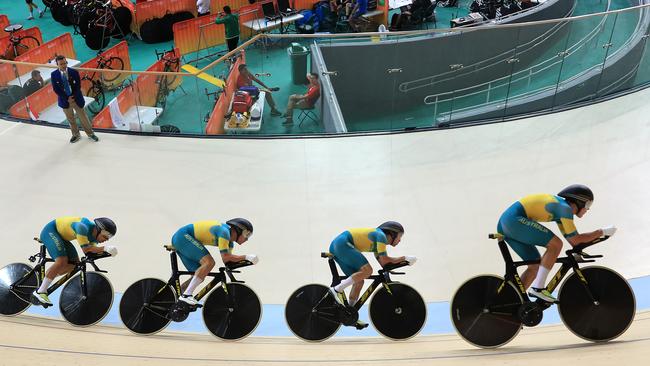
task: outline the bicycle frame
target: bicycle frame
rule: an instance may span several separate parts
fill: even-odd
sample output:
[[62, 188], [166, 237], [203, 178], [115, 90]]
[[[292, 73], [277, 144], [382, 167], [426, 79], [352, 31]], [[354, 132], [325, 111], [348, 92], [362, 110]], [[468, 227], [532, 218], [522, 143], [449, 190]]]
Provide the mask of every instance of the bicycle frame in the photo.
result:
[[[556, 262], [561, 264], [561, 266], [551, 279], [547, 286], [548, 292], [553, 292], [567, 273], [571, 270], [575, 272], [587, 291], [592, 301], [597, 301], [589, 287], [588, 282], [580, 270], [579, 263], [588, 263], [595, 262], [594, 258], [601, 258], [603, 255], [589, 255], [581, 251], [586, 248], [593, 245], [608, 239], [610, 237], [603, 237], [587, 243], [581, 244], [570, 249], [565, 252], [567, 256], [558, 258]], [[504, 281], [497, 290], [498, 293], [502, 290], [506, 282], [512, 282], [519, 292], [525, 302], [531, 302], [525, 288], [517, 271], [517, 267], [528, 265], [540, 264], [541, 260], [519, 261], [513, 261], [506, 242], [503, 237], [490, 235], [490, 238], [499, 238], [498, 245], [505, 262], [506, 271], [504, 277]], [[552, 304], [538, 299], [536, 302], [546, 308]]]
[[[379, 269], [378, 274], [372, 275], [367, 279], [374, 280], [365, 291], [361, 295], [359, 299], [353, 308], [358, 311], [365, 303], [369, 299], [371, 294], [375, 291], [380, 284], [384, 286], [389, 293], [391, 292], [390, 288], [387, 284], [391, 282], [390, 275], [391, 274], [401, 275], [406, 273], [398, 272], [392, 272], [392, 270], [403, 266], [407, 265], [407, 262], [403, 262], [398, 264], [388, 264], [387, 268]], [[343, 280], [347, 279], [349, 276], [340, 276], [333, 257], [330, 253], [321, 253], [321, 257], [327, 257], [332, 276], [332, 282], [331, 287], [338, 285]]]
[[[195, 295], [195, 299], [199, 301], [209, 293], [216, 285], [220, 283], [225, 293], [228, 293], [226, 285], [229, 278], [230, 282], [239, 283], [244, 283], [246, 282], [235, 279], [233, 273], [241, 273], [238, 271], [233, 270], [235, 269], [253, 264], [247, 261], [242, 261], [226, 267], [220, 267], [218, 272], [210, 272], [205, 276], [214, 278]], [[180, 271], [178, 268], [178, 260], [176, 251], [169, 246], [165, 246], [166, 249], [170, 251], [170, 259], [172, 270], [172, 274], [165, 286], [160, 289], [158, 293], [162, 292], [164, 288], [168, 286], [174, 289], [179, 297], [183, 292], [181, 288], [180, 276], [185, 275], [194, 275], [194, 272], [188, 271]]]

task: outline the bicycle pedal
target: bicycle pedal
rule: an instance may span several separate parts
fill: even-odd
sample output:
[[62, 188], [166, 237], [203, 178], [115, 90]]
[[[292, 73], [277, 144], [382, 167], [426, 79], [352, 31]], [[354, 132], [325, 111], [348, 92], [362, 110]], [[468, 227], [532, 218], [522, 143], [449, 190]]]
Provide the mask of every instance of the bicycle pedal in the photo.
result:
[[355, 327], [358, 330], [362, 330], [368, 327], [368, 324], [366, 323], [357, 323], [356, 322]]

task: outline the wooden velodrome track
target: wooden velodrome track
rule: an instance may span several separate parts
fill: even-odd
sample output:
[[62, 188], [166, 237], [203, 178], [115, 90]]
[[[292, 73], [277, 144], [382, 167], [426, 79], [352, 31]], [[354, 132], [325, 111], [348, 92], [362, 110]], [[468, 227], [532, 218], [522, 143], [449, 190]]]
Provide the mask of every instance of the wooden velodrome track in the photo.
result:
[[[408, 231], [399, 247], [389, 249], [392, 255], [417, 255], [419, 263], [406, 269], [404, 280], [420, 291], [426, 302], [449, 301], [459, 283], [479, 273], [502, 273], [503, 265], [495, 243], [484, 239], [493, 230], [498, 216], [516, 198], [532, 192], [555, 192], [569, 183], [580, 182], [592, 186], [597, 198], [589, 214], [577, 224], [584, 231], [615, 223], [620, 231], [593, 253], [606, 255], [598, 264], [613, 268], [628, 279], [650, 275], [650, 215], [646, 214], [650, 201], [650, 89], [595, 105], [514, 122], [460, 129], [393, 135], [311, 139], [233, 140], [131, 136], [101, 133], [99, 144], [84, 139], [75, 145], [68, 144], [69, 130], [0, 121], [0, 244], [0, 265], [23, 261], [36, 250], [31, 238], [52, 218], [65, 215], [110, 216], [118, 222], [118, 234], [110, 243], [120, 246], [120, 256], [102, 261], [116, 292], [123, 292], [136, 278], [169, 276], [168, 256], [161, 247], [178, 227], [197, 220], [245, 216], [256, 224], [255, 236], [235, 253], [257, 253], [261, 262], [241, 275], [266, 304], [284, 304], [290, 292], [307, 283], [329, 283], [326, 263], [317, 256], [337, 233], [348, 227], [375, 225], [389, 218], [401, 221]], [[150, 337], [136, 336], [119, 327], [101, 326], [74, 328], [62, 321], [25, 315], [0, 319], [0, 365], [71, 365], [334, 364], [500, 364], [549, 364], [622, 365], [645, 364], [650, 357], [650, 315], [642, 307], [630, 329], [616, 341], [595, 345], [575, 337], [562, 325], [524, 329], [514, 341], [496, 351], [475, 349], [455, 335], [420, 335], [402, 343], [371, 337], [333, 338], [321, 344], [309, 344], [292, 337], [250, 337], [240, 342], [226, 343], [207, 335], [167, 332]], [[293, 231], [286, 235], [287, 222]]]
[[295, 338], [275, 337], [252, 337], [236, 342], [224, 342], [207, 335], [167, 332], [147, 337], [137, 336], [122, 328], [103, 326], [76, 328], [62, 321], [28, 316], [0, 319], [0, 365], [13, 365], [154, 365], [300, 365], [304, 364], [335, 365], [349, 365], [370, 364], [374, 365], [417, 364], [476, 365], [546, 365], [551, 364], [594, 365], [644, 365], [650, 357], [650, 312], [640, 312], [626, 333], [615, 341], [597, 344], [586, 342], [573, 335], [562, 325], [547, 326], [524, 330], [510, 343], [503, 348], [486, 350], [474, 348], [455, 335], [419, 336], [403, 342], [397, 342], [381, 338], [334, 338], [322, 343], [306, 343]]

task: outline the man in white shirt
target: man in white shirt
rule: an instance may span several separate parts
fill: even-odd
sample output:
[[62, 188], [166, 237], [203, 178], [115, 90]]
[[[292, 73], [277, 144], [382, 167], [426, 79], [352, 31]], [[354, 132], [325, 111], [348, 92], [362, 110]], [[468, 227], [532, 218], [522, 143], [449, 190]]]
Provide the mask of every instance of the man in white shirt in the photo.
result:
[[211, 14], [210, 13], [210, 0], [197, 0], [198, 16], [202, 16]]

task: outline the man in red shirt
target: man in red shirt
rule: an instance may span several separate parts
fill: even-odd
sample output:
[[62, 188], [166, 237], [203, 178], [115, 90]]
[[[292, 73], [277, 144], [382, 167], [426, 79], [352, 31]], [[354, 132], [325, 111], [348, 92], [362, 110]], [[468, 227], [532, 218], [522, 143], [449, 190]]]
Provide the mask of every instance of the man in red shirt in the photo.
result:
[[306, 76], [309, 82], [309, 87], [306, 93], [302, 95], [296, 94], [291, 95], [289, 98], [286, 111], [284, 115], [285, 119], [284, 125], [293, 125], [293, 109], [311, 109], [313, 107], [320, 96], [320, 87], [318, 74], [314, 73], [308, 73]]
[[240, 64], [238, 67], [239, 75], [236, 81], [236, 90], [238, 90], [244, 86], [253, 86], [253, 81], [254, 81], [264, 88], [260, 90], [265, 91], [265, 99], [268, 104], [271, 108], [271, 116], [279, 116], [282, 114], [277, 108], [272, 96], [272, 91], [278, 91], [279, 87], [271, 88], [267, 86], [261, 81], [252, 74], [247, 68], [247, 64]]

